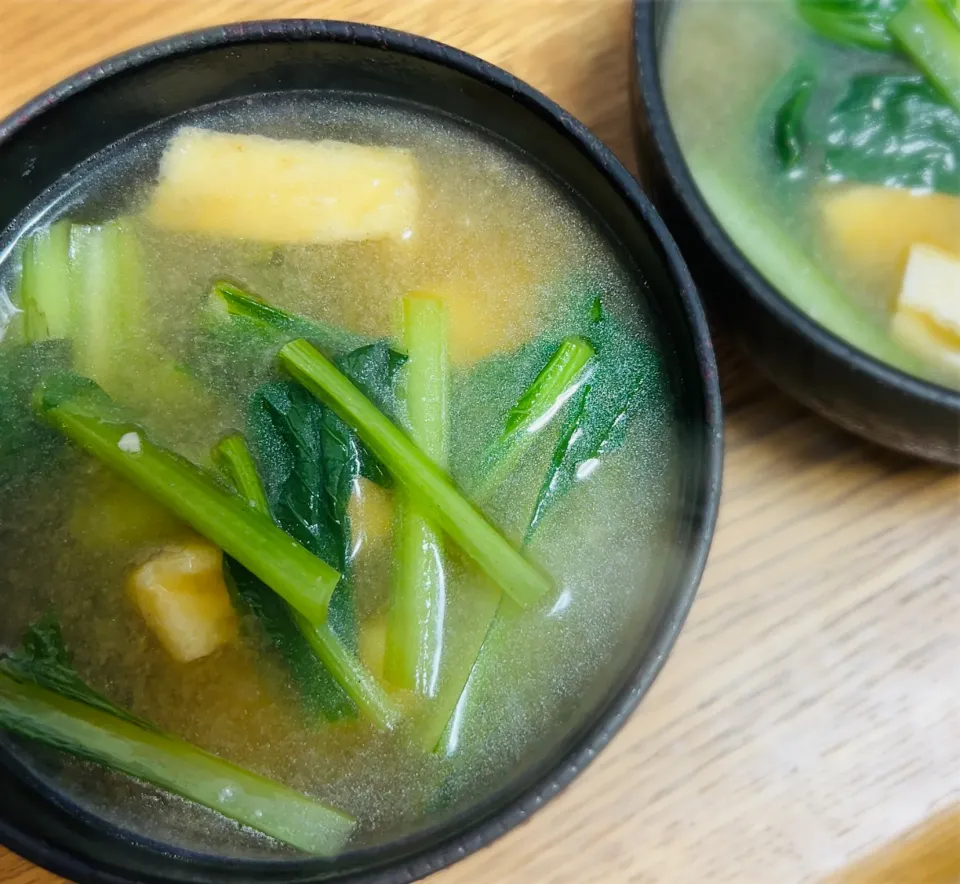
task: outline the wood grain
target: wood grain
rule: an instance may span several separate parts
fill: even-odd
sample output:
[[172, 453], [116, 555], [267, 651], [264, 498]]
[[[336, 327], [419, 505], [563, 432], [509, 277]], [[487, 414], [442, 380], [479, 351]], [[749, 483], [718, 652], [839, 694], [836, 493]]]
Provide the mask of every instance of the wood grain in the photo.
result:
[[[937, 839], [956, 850], [960, 840], [960, 815], [946, 811], [960, 801], [960, 483], [956, 474], [889, 455], [849, 437], [780, 397], [719, 341], [728, 418], [727, 472], [720, 526], [700, 596], [671, 660], [639, 712], [583, 777], [527, 823], [490, 848], [431, 879], [438, 884], [618, 884], [787, 884], [823, 880], [875, 850], [870, 881], [915, 884], [924, 880], [913, 866], [883, 864], [884, 846], [936, 816]], [[423, 33], [478, 54], [531, 82], [578, 116], [632, 166], [628, 105], [629, 4], [622, 0], [106, 0], [0, 0], [0, 115], [70, 72], [135, 44], [186, 29], [239, 19], [288, 16], [363, 20]], [[54, 879], [11, 854], [0, 852], [0, 880], [12, 884], [50, 884]]]

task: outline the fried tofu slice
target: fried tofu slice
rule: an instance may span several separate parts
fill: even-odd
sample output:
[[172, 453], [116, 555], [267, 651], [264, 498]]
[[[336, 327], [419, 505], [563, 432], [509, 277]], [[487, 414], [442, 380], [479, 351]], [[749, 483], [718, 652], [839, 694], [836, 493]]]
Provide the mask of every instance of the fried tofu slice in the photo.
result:
[[150, 629], [170, 656], [181, 662], [189, 662], [209, 655], [236, 636], [238, 623], [224, 579], [222, 550], [200, 539], [165, 547], [131, 573], [127, 586], [128, 593]]
[[329, 140], [317, 141], [269, 138], [265, 136], [223, 133], [194, 127], [182, 127], [170, 140], [161, 159], [159, 179], [145, 214], [153, 224], [165, 229], [264, 242], [271, 244], [323, 244], [391, 238], [401, 240], [413, 234], [419, 209], [418, 165], [410, 150], [362, 145]]
[[885, 298], [894, 296], [904, 271], [910, 249], [917, 244], [925, 244], [950, 252], [960, 252], [960, 197], [937, 193], [915, 193], [909, 190], [876, 186], [855, 186], [851, 187], [832, 187], [822, 192], [819, 201], [824, 243], [840, 259], [877, 289]]
[[950, 253], [925, 245], [916, 245], [911, 249], [891, 327], [892, 333], [902, 344], [955, 377], [960, 379], [960, 253]]

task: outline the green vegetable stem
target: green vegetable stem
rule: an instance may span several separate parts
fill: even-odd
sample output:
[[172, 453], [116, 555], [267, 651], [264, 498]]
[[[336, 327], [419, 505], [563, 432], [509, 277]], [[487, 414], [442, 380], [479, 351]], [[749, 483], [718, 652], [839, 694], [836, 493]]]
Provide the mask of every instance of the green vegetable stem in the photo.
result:
[[71, 276], [73, 283], [73, 325], [71, 337], [74, 343], [75, 370], [94, 379], [109, 390], [122, 381], [125, 370], [122, 357], [128, 353], [136, 353], [145, 313], [140, 247], [132, 221], [121, 219], [97, 226], [72, 225], [70, 233]]
[[70, 226], [68, 222], [58, 222], [27, 237], [22, 256], [22, 266], [19, 287], [19, 305], [23, 313], [23, 330], [27, 343], [52, 338], [69, 338], [72, 330], [73, 314], [70, 272]]
[[[428, 697], [435, 697], [439, 684], [446, 591], [442, 539], [429, 514], [416, 497], [403, 493], [400, 503], [394, 572], [386, 634], [385, 676], [393, 684]], [[432, 463], [444, 471], [447, 467], [449, 442], [449, 364], [447, 352], [447, 316], [443, 303], [437, 299], [413, 293], [404, 298], [403, 334], [407, 352], [405, 405], [412, 440]]]
[[890, 20], [889, 30], [907, 54], [927, 76], [931, 82], [951, 104], [960, 115], [960, 7], [952, 0], [910, 0], [897, 15]]
[[28, 236], [23, 250], [18, 295], [23, 315], [23, 332], [27, 342], [56, 338], [72, 340], [75, 369], [110, 387], [123, 376], [120, 355], [135, 351], [129, 342], [140, 333], [145, 312], [139, 244], [134, 226], [129, 219], [117, 219], [101, 225], [89, 226], [59, 221]]
[[214, 462], [241, 496], [246, 499], [249, 506], [266, 517], [270, 517], [269, 506], [257, 470], [256, 464], [241, 433], [234, 433], [223, 438], [212, 450], [212, 457]]
[[163, 732], [118, 707], [86, 685], [71, 666], [56, 623], [48, 621], [30, 630], [21, 652], [0, 660], [0, 728], [51, 746], [160, 787], [195, 802], [308, 853], [329, 856], [342, 852], [356, 825], [351, 817], [270, 779], [244, 769]]
[[508, 413], [502, 432], [490, 447], [483, 460], [482, 479], [473, 496], [482, 501], [489, 497], [518, 463], [542, 431], [555, 419], [588, 377], [595, 352], [593, 345], [582, 337], [572, 336], [564, 340]]
[[876, 51], [894, 51], [897, 43], [887, 28], [890, 20], [904, 5], [907, 0], [798, 0], [797, 8], [803, 19], [823, 36], [833, 41]]

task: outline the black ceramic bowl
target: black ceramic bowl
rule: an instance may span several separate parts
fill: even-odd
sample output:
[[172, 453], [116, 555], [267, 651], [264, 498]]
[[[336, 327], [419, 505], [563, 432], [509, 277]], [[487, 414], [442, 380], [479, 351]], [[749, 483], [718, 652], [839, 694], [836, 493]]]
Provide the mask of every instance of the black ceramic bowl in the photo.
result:
[[78, 810], [42, 786], [5, 746], [0, 751], [0, 840], [21, 855], [79, 882], [305, 882], [309, 881], [406, 882], [424, 876], [476, 850], [526, 818], [581, 771], [630, 714], [662, 666], [693, 599], [709, 547], [718, 504], [722, 454], [720, 402], [713, 353], [700, 304], [678, 250], [637, 184], [604, 146], [559, 107], [499, 69], [448, 47], [398, 32], [338, 22], [286, 21], [241, 24], [180, 36], [116, 57], [53, 88], [0, 124], [0, 231], [11, 224], [24, 207], [90, 156], [142, 128], [203, 105], [265, 93], [306, 89], [340, 96], [360, 93], [388, 103], [406, 102], [465, 122], [524, 155], [565, 187], [587, 215], [595, 219], [636, 277], [638, 291], [647, 292], [664, 354], [681, 440], [682, 461], [675, 505], [678, 514], [657, 603], [647, 628], [638, 631], [628, 659], [610, 691], [592, 698], [588, 717], [503, 788], [430, 828], [381, 847], [358, 850], [333, 860], [241, 860], [189, 854], [139, 839]]
[[763, 372], [788, 394], [843, 427], [877, 443], [914, 455], [948, 463], [960, 463], [960, 393], [906, 374], [863, 353], [815, 322], [769, 284], [731, 241], [701, 195], [688, 168], [671, 124], [660, 79], [660, 53], [674, 0], [635, 0], [634, 20], [635, 112], [640, 159], [656, 202], [689, 263], [710, 310], [732, 333]]

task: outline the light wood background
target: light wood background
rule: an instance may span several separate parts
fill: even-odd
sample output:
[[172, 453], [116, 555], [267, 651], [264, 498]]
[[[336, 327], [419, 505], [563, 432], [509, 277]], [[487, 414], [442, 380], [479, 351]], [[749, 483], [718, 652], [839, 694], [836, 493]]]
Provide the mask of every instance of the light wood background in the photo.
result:
[[[725, 488], [719, 529], [699, 598], [670, 661], [638, 713], [583, 777], [530, 821], [491, 847], [431, 879], [438, 884], [720, 884], [787, 884], [825, 879], [841, 870], [842, 881], [949, 884], [960, 877], [960, 780], [960, 480], [948, 471], [907, 461], [858, 442], [793, 405], [756, 376], [719, 340], [729, 430]], [[171, 33], [233, 20], [272, 17], [327, 17], [373, 22], [427, 35], [473, 52], [534, 84], [586, 123], [633, 168], [628, 109], [629, 3], [620, 0], [0, 0], [0, 116], [67, 74], [123, 49]], [[0, 849], [0, 881], [16, 884], [52, 884], [52, 877]], [[916, 827], [926, 832], [911, 849], [885, 848]], [[857, 874], [848, 864], [880, 850]], [[913, 860], [927, 856], [925, 873]]]

